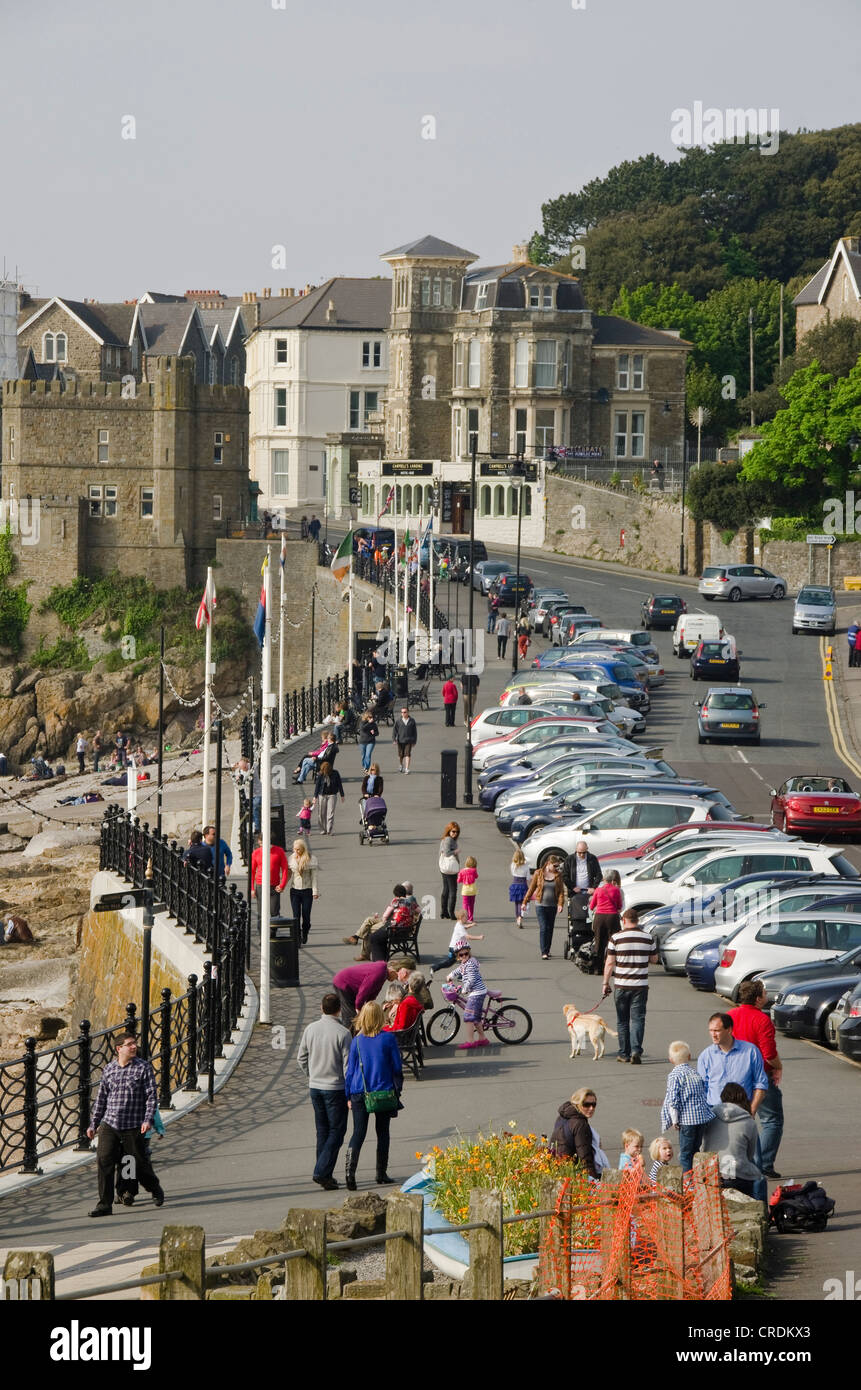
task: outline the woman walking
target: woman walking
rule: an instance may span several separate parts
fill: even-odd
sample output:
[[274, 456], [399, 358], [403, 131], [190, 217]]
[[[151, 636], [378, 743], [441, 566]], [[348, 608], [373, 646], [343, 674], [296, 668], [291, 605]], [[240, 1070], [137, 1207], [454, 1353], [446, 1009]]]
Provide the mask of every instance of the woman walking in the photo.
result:
[[317, 807], [319, 824], [322, 833], [328, 835], [333, 833], [336, 800], [339, 795], [342, 802], [345, 798], [340, 774], [327, 761], [322, 763], [315, 785], [314, 803]]
[[375, 762], [370, 764], [361, 785], [361, 797], [383, 796], [384, 779], [380, 772], [379, 765]]
[[603, 967], [607, 944], [611, 935], [620, 929], [620, 914], [624, 905], [623, 895], [620, 886], [621, 879], [618, 871], [610, 870], [603, 874], [603, 880], [594, 891], [590, 900], [589, 907], [593, 914], [592, 922], [595, 960], [598, 965]]
[[81, 732], [77, 737], [75, 750], [77, 754], [79, 775], [83, 775], [86, 769], [87, 740]]
[[376, 742], [379, 736], [379, 729], [373, 715], [370, 711], [366, 711], [361, 718], [358, 731], [358, 742], [362, 751], [362, 765], [366, 773], [370, 768]]
[[556, 917], [563, 910], [565, 899], [560, 860], [552, 855], [541, 868], [537, 869], [530, 882], [524, 901], [524, 907], [531, 899], [535, 901], [540, 933], [540, 950], [542, 959], [550, 959], [550, 950]]
[[318, 862], [315, 856], [310, 853], [304, 839], [296, 839], [293, 844], [293, 850], [287, 861], [290, 875], [290, 892], [291, 912], [300, 930], [300, 938], [303, 945], [307, 943], [310, 930], [312, 902], [319, 898], [318, 880]]
[[[356, 1191], [356, 1173], [359, 1155], [367, 1133], [369, 1113], [374, 1113], [376, 1133], [376, 1182], [380, 1185], [394, 1182], [386, 1173], [390, 1143], [390, 1122], [400, 1107], [400, 1096], [403, 1086], [403, 1070], [399, 1046], [392, 1033], [383, 1031], [385, 1020], [381, 1006], [373, 1000], [363, 1005], [354, 1023], [355, 1035], [350, 1050], [345, 1081], [345, 1089], [353, 1122], [352, 1133], [346, 1155], [346, 1188], [351, 1191]], [[388, 1098], [380, 1093], [391, 1093]], [[391, 1108], [378, 1108], [382, 1104]]]
[[454, 920], [455, 916], [458, 876], [460, 869], [458, 839], [461, 827], [455, 822], [450, 822], [444, 830], [439, 851], [439, 870], [442, 876], [441, 918]]

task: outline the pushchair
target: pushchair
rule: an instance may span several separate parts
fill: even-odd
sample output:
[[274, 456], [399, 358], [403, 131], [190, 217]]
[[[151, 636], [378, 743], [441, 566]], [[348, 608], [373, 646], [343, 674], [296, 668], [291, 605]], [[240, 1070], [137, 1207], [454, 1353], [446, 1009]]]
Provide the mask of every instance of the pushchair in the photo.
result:
[[569, 895], [568, 906], [568, 929], [564, 955], [566, 959], [577, 960], [579, 965], [578, 954], [582, 947], [590, 945], [593, 939], [593, 932], [591, 922], [591, 914], [581, 895], [575, 898]]
[[360, 800], [360, 829], [359, 834], [360, 844], [369, 843], [389, 843], [389, 836], [386, 821], [387, 807], [383, 797], [371, 796]]

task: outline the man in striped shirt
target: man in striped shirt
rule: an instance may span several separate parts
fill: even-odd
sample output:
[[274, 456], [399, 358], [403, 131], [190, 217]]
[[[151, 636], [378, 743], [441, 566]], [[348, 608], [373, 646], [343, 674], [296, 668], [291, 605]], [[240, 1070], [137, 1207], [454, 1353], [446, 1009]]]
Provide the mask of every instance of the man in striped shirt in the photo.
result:
[[641, 1063], [648, 993], [648, 966], [659, 958], [651, 935], [639, 927], [639, 916], [637, 910], [629, 907], [622, 914], [622, 929], [611, 937], [606, 950], [602, 997], [607, 997], [614, 987], [619, 1046], [618, 1062], [637, 1064]]

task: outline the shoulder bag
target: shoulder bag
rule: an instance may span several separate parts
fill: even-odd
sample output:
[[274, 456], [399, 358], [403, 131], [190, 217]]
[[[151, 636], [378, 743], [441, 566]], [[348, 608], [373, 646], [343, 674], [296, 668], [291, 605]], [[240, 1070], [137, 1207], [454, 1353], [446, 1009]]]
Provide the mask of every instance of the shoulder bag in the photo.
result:
[[368, 1113], [394, 1113], [398, 1108], [398, 1096], [396, 1091], [392, 1088], [384, 1090], [372, 1091], [367, 1090], [358, 1037], [356, 1044], [363, 1086], [365, 1108]]

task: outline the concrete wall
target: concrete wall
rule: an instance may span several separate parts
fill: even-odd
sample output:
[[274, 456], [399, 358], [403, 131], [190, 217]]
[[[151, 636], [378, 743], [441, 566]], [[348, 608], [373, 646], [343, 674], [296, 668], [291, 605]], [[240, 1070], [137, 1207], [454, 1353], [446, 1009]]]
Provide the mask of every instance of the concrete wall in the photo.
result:
[[[139, 912], [88, 913], [83, 919], [72, 1027], [82, 1018], [90, 1019], [93, 1032], [122, 1022], [127, 1002], [132, 1001], [141, 1009], [142, 929]], [[175, 996], [183, 994], [188, 987], [186, 978], [153, 939], [150, 1002], [154, 1008], [161, 1004], [161, 990], [167, 986]], [[121, 886], [111, 878], [110, 892]]]

